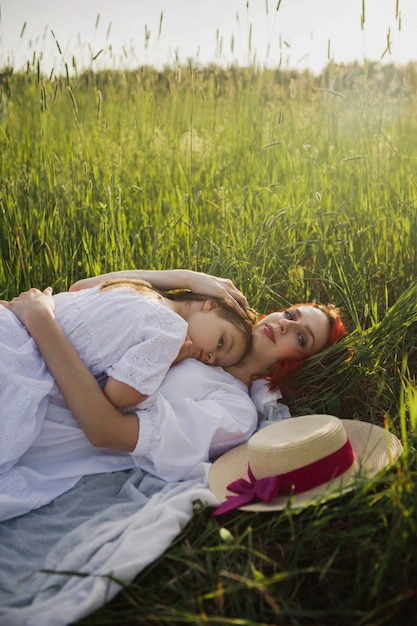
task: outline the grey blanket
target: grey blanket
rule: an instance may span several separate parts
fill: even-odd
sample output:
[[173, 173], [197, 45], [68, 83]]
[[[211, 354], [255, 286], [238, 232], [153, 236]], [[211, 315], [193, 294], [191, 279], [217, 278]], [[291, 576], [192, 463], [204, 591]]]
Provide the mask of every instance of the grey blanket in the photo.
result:
[[208, 464], [199, 464], [187, 480], [175, 483], [168, 483], [137, 470], [84, 477], [73, 489], [42, 508], [17, 518], [0, 523], [0, 623], [9, 626], [64, 626], [87, 615], [107, 602], [145, 567], [161, 555], [191, 518], [195, 500], [215, 506], [218, 502], [207, 487]]

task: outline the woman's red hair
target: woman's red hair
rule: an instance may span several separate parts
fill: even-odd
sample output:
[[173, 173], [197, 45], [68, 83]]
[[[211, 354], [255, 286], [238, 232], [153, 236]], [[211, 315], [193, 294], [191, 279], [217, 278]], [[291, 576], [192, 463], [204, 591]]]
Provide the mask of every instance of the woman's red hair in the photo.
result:
[[[317, 308], [325, 314], [329, 322], [329, 334], [328, 339], [322, 349], [323, 350], [333, 345], [339, 341], [347, 334], [347, 330], [343, 322], [340, 310], [336, 307], [332, 305], [326, 305], [318, 303], [301, 303], [293, 306], [296, 308], [303, 306], [311, 306]], [[269, 388], [273, 391], [278, 389], [282, 389], [288, 385], [296, 371], [308, 361], [308, 356], [304, 358], [278, 361], [274, 364], [268, 376], [266, 377], [269, 382]]]

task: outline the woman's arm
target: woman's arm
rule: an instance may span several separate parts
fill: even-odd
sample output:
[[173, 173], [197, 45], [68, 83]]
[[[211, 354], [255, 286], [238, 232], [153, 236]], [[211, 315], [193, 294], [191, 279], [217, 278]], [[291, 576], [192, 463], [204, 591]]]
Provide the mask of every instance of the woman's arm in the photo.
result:
[[34, 339], [63, 396], [73, 415], [85, 433], [92, 445], [130, 452], [136, 447], [139, 435], [139, 421], [136, 414], [123, 414], [106, 398], [96, 380], [86, 367], [69, 341], [54, 317], [54, 306], [51, 289], [47, 288], [44, 293], [36, 289], [31, 289], [9, 302], [1, 301], [3, 305], [10, 309], [20, 319]]
[[99, 276], [79, 280], [70, 287], [70, 291], [75, 291], [96, 286], [102, 282], [109, 279], [117, 278], [140, 279], [148, 282], [158, 289], [165, 290], [179, 288], [188, 289], [195, 293], [199, 293], [210, 296], [215, 296], [228, 299], [244, 316], [243, 309], [249, 307], [246, 298], [234, 285], [231, 280], [214, 276], [200, 272], [183, 269], [174, 269], [170, 270], [125, 270], [103, 274]]

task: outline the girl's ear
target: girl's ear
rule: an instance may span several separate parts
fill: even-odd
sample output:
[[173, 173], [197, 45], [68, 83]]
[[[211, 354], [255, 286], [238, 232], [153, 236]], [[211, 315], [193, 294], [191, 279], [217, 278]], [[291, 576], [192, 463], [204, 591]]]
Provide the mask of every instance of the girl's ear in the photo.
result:
[[216, 308], [217, 308], [217, 304], [212, 300], [210, 299], [208, 299], [204, 301], [202, 309], [203, 312], [208, 312]]

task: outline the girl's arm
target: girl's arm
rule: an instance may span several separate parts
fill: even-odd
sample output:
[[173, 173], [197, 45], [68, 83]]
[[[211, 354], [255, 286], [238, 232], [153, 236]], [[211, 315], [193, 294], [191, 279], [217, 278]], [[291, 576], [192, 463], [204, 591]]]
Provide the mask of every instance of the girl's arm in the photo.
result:
[[122, 414], [104, 395], [97, 381], [84, 364], [60, 327], [54, 316], [54, 306], [51, 287], [43, 293], [36, 289], [32, 289], [15, 298], [10, 302], [0, 301], [5, 306], [11, 310], [20, 319], [34, 339], [63, 396], [73, 415], [85, 433], [92, 445], [130, 452], [134, 450], [139, 436], [139, 420], [135, 413]]
[[127, 407], [136, 406], [145, 400], [148, 396], [141, 393], [134, 388], [112, 377], [108, 377], [103, 389], [104, 394], [115, 407], [122, 409]]
[[102, 282], [109, 279], [118, 278], [139, 279], [147, 281], [155, 287], [162, 290], [166, 290], [178, 288], [188, 289], [195, 293], [200, 293], [209, 296], [214, 296], [225, 298], [233, 304], [244, 315], [243, 309], [249, 307], [245, 296], [234, 285], [231, 280], [217, 277], [205, 273], [182, 269], [173, 269], [171, 270], [129, 270], [112, 272], [95, 277], [86, 278], [78, 281], [70, 287], [70, 291], [75, 291], [96, 286]]
[[[145, 400], [148, 396], [141, 393], [132, 387], [112, 377], [108, 377], [104, 386], [104, 393], [113, 405], [119, 408], [124, 408], [138, 405]], [[195, 351], [191, 339], [187, 336], [177, 356], [171, 365], [175, 365], [185, 359], [195, 356]]]

